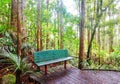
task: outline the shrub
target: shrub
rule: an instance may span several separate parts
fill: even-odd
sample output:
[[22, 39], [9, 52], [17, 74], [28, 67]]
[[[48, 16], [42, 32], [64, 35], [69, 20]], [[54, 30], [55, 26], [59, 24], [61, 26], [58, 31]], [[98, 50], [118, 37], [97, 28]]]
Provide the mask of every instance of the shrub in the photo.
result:
[[8, 75], [4, 75], [2, 78], [2, 84], [15, 84], [16, 78], [13, 74], [6, 74]]

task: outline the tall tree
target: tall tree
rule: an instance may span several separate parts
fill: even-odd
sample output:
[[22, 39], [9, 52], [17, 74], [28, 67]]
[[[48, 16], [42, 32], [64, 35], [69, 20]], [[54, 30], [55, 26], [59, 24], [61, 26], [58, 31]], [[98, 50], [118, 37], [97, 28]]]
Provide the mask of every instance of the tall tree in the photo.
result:
[[42, 34], [41, 21], [41, 0], [38, 0], [37, 8], [38, 10], [37, 25], [37, 51], [42, 50]]
[[[109, 35], [109, 53], [113, 52], [114, 50], [113, 49], [114, 28], [115, 26], [114, 26], [115, 24], [114, 23], [111, 23], [111, 18], [112, 18], [113, 21], [116, 21], [114, 20], [114, 13], [115, 11], [114, 11], [114, 4], [113, 5], [111, 5], [111, 7], [109, 8], [109, 14], [108, 15], [109, 15], [109, 21], [110, 21], [110, 23], [108, 27], [109, 27], [108, 34]], [[110, 18], [110, 17], [112, 17]]]
[[91, 38], [90, 43], [88, 47], [87, 57], [87, 61], [91, 60], [90, 59], [90, 51], [92, 46], [92, 42], [95, 34], [96, 33], [96, 29], [98, 26], [100, 19], [102, 15], [101, 8], [102, 10], [102, 0], [101, 1], [97, 1], [97, 8], [96, 12], [97, 10], [96, 15], [96, 21], [95, 19], [96, 24], [94, 26], [94, 30], [93, 30]]
[[100, 60], [101, 58], [100, 59], [100, 54], [101, 45], [100, 36], [100, 26], [98, 29], [98, 37], [97, 35], [98, 45], [100, 46], [98, 46], [99, 58], [99, 65], [101, 60]]
[[12, 27], [17, 29], [17, 0], [12, 0], [11, 7], [11, 25]]
[[[53, 47], [54, 45], [54, 49], [56, 49], [56, 45], [55, 47], [56, 43], [56, 32], [55, 32], [57, 27], [55, 26], [57, 26], [56, 23], [57, 14], [55, 10], [54, 13], [55, 17], [54, 22], [54, 39], [53, 43], [54, 41]], [[56, 6], [55, 5], [55, 7], [56, 7]]]
[[[105, 32], [106, 28], [105, 25], [102, 30], [103, 32], [102, 33], [104, 37], [102, 39], [102, 49], [105, 50], [105, 44], [106, 34], [105, 36], [106, 30]], [[103, 15], [104, 19], [103, 19], [105, 22], [105, 17], [107, 13], [107, 11], [105, 11], [105, 13]], [[104, 22], [103, 23], [104, 25]]]
[[[23, 1], [24, 0], [19, 0], [17, 3], [17, 0], [12, 0], [11, 7], [11, 24], [12, 30], [15, 30], [10, 32], [13, 32], [11, 33], [12, 37], [12, 38], [14, 41], [15, 42], [17, 38], [18, 46], [19, 46], [17, 49], [17, 54], [18, 52], [21, 57], [21, 53], [19, 52], [21, 52], [19, 47], [23, 45], [20, 43], [22, 43], [22, 39], [26, 36], [27, 36], [25, 30], [25, 24], [26, 26], [25, 21], [25, 16], [24, 11], [26, 3], [25, 0]], [[19, 4], [19, 8], [18, 6]]]
[[21, 10], [20, 12], [21, 16], [21, 28], [24, 28], [25, 30], [26, 26], [26, 21], [25, 12], [26, 4], [26, 0], [21, 0], [20, 8]]
[[21, 23], [21, 36], [22, 42], [26, 42], [27, 33], [26, 26], [26, 19], [25, 12], [26, 4], [26, 0], [21, 0], [20, 3], [20, 13], [21, 19], [20, 17]]
[[90, 43], [88, 47], [87, 56], [87, 60], [89, 63], [90, 57], [90, 53], [92, 45], [92, 42], [94, 38], [96, 31], [96, 30], [99, 25], [100, 20], [104, 11], [106, 11], [106, 10], [111, 4], [112, 2], [113, 4], [113, 0], [112, 0], [108, 3], [104, 9], [103, 8], [103, 0], [98, 0], [97, 3], [96, 15], [95, 19], [95, 23], [91, 37]]
[[[20, 19], [21, 21], [20, 16], [20, 1], [18, 0], [15, 2], [17, 3], [16, 6], [17, 9], [16, 14], [17, 16], [16, 21], [17, 19], [16, 23], [17, 21], [17, 55], [20, 56], [21, 56], [21, 42], [22, 44], [21, 39], [21, 23]], [[16, 84], [22, 84], [20, 78], [21, 70], [17, 69], [16, 72]], [[14, 1], [13, 2], [14, 4]]]
[[17, 0], [17, 52], [18, 56], [21, 56], [21, 42], [22, 44], [21, 37], [21, 27], [20, 14], [20, 7], [19, 0]]
[[60, 26], [60, 2], [61, 1], [57, 0], [57, 11], [56, 9], [57, 13], [57, 28], [58, 32], [57, 30], [58, 34], [58, 38], [57, 42], [58, 46], [58, 49], [60, 49], [60, 30], [59, 32]]
[[60, 43], [59, 41], [60, 45], [60, 49], [64, 48], [63, 47], [63, 15], [62, 17], [63, 13], [63, 2], [64, 1], [60, 0]]
[[[49, 17], [48, 19], [49, 15], [49, 0], [47, 0], [46, 4], [47, 2], [47, 29], [48, 31], [49, 25], [48, 21], [49, 23]], [[49, 39], [49, 33], [47, 30], [46, 34], [46, 49], [48, 49]]]
[[79, 37], [80, 41], [79, 48], [79, 61], [78, 68], [81, 69], [83, 68], [82, 61], [83, 63], [84, 51], [84, 29], [85, 25], [84, 27], [85, 23], [85, 0], [82, 0], [81, 3], [81, 15], [80, 12], [80, 0], [79, 1], [79, 14], [81, 17], [80, 16], [80, 21], [79, 25], [80, 23], [79, 35], [80, 39]]

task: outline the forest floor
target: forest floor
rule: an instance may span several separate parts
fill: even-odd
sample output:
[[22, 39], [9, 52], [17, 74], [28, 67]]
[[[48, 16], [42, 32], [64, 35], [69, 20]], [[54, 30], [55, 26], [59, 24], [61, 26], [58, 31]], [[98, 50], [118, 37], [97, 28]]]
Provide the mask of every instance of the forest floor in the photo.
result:
[[[42, 84], [120, 84], [120, 72], [112, 71], [107, 71], [91, 70], [80, 70], [72, 66], [68, 65], [66, 70], [62, 67], [64, 66], [52, 67], [54, 68], [49, 68], [48, 74], [46, 75], [45, 76], [43, 71], [43, 74], [40, 75], [39, 78], [35, 78]], [[34, 78], [34, 76], [31, 76], [31, 78]]]

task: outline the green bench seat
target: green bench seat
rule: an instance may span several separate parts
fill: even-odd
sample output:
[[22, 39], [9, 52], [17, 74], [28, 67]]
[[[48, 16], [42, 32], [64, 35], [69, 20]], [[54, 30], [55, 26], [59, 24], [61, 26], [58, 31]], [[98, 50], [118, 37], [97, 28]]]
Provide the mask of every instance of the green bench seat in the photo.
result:
[[45, 50], [43, 51], [34, 52], [34, 61], [37, 66], [44, 66], [45, 64], [45, 73], [47, 73], [47, 65], [50, 64], [64, 61], [64, 68], [66, 68], [66, 61], [71, 59], [73, 58], [68, 55], [68, 51], [66, 50]]

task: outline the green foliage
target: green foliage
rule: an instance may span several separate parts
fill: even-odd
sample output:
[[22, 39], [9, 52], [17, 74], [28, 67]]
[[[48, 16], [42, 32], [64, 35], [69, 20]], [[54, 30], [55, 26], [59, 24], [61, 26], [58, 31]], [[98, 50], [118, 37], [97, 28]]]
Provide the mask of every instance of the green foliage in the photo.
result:
[[12, 74], [6, 74], [8, 75], [4, 75], [2, 78], [2, 84], [15, 84], [16, 79], [14, 75]]
[[14, 46], [14, 43], [11, 37], [9, 32], [5, 32], [4, 35], [4, 37], [0, 38], [0, 47], [4, 47], [4, 46], [11, 52], [15, 53], [16, 49]]
[[113, 50], [115, 51], [110, 54], [110, 59], [115, 61], [115, 63], [120, 63], [120, 46], [117, 47]]
[[[6, 71], [3, 73], [7, 74], [9, 70], [12, 72], [14, 72], [15, 75], [16, 71], [20, 70], [21, 71], [20, 75], [22, 80], [22, 77], [29, 76], [29, 74], [34, 74], [35, 76], [39, 76], [40, 75], [39, 71], [37, 74], [33, 69], [32, 67], [31, 69], [31, 63], [28, 62], [28, 57], [26, 57], [22, 58], [17, 56], [18, 55], [13, 54], [8, 51], [9, 52], [3, 51], [4, 52], [0, 52], [0, 56], [4, 58], [5, 59], [0, 59], [0, 63], [4, 63], [4, 64], [8, 63], [11, 65], [3, 67], [3, 69], [1, 70]], [[27, 80], [28, 79], [23, 79], [26, 81], [22, 81], [24, 82], [28, 81]], [[6, 70], [7, 68], [7, 72]]]
[[[47, 10], [47, 7], [46, 0], [42, 0], [41, 3], [41, 21], [42, 34], [43, 50], [47, 49], [46, 48], [46, 43], [47, 33], [48, 35], [48, 49], [59, 49], [60, 33], [60, 14], [62, 14], [63, 24], [62, 23], [63, 29], [63, 35], [62, 37], [64, 48], [69, 50], [70, 54], [70, 55], [78, 57], [79, 51], [79, 37], [78, 33], [79, 29], [79, 25], [81, 18], [80, 16], [72, 14], [72, 13], [67, 11], [71, 9], [67, 9], [64, 2], [63, 1], [63, 6], [64, 7], [60, 8], [60, 1], [58, 0], [49, 0], [49, 5]], [[108, 6], [112, 0], [103, 0], [103, 5], [100, 11], [103, 10], [103, 15], [100, 19], [99, 25], [100, 31], [100, 46], [98, 43], [98, 38], [96, 38], [98, 34], [98, 32], [96, 32], [96, 36], [93, 41], [92, 44], [92, 49], [90, 65], [89, 66], [86, 60], [83, 63], [85, 67], [92, 68], [103, 68], [101, 69], [119, 68], [120, 52], [119, 54], [120, 49], [119, 47], [115, 48], [113, 53], [109, 53], [108, 50], [110, 37], [114, 38], [113, 46], [118, 46], [118, 45], [114, 43], [115, 41], [119, 43], [119, 36], [116, 34], [118, 33], [119, 34], [119, 27], [120, 19], [118, 18], [119, 14], [119, 6], [118, 9], [116, 3], [112, 3], [110, 4], [112, 5]], [[1, 0], [0, 3], [0, 34], [1, 36], [2, 33], [3, 37], [0, 36], [0, 47], [7, 47], [8, 50], [13, 53], [16, 53], [17, 42], [17, 38], [11, 38], [10, 33], [12, 33], [7, 30], [13, 31], [10, 25], [11, 11], [11, 0]], [[27, 0], [26, 3], [27, 4], [25, 9], [24, 10], [26, 20], [25, 25], [26, 32], [28, 37], [27, 38], [27, 42], [22, 44], [22, 50], [27, 49], [24, 51], [28, 52], [30, 48], [36, 48], [37, 42], [36, 44], [37, 36], [37, 19], [38, 15], [37, 6], [37, 1], [35, 0]], [[93, 0], [90, 0], [86, 1], [86, 7], [85, 26], [85, 42], [85, 58], [88, 46], [88, 29], [90, 32], [90, 37], [96, 22], [97, 3], [98, 1]], [[18, 57], [17, 56], [10, 53], [7, 53], [7, 58], [9, 58], [9, 61], [13, 63], [14, 70], [15, 69], [21, 69], [23, 72], [27, 70], [25, 69], [28, 65], [25, 64], [26, 58], [23, 59]], [[77, 66], [78, 62], [78, 58], [75, 58], [71, 63], [75, 66]], [[78, 0], [74, 0], [74, 2], [76, 7], [75, 11], [78, 11]], [[99, 64], [99, 59], [101, 60], [101, 64]], [[103, 45], [106, 49], [102, 49]], [[103, 42], [103, 40], [105, 40], [105, 45]], [[54, 44], [55, 48], [52, 48]], [[108, 8], [105, 10], [106, 6]], [[116, 33], [115, 32], [116, 30], [118, 32]], [[115, 63], [115, 66], [111, 66], [114, 65]]]
[[[28, 57], [24, 57], [24, 58], [19, 57], [18, 56], [9, 52], [5, 52], [5, 51], [4, 52], [0, 52], [0, 56], [5, 58], [5, 60], [0, 59], [0, 63], [6, 63], [6, 62], [11, 64], [9, 67], [5, 67], [3, 69], [5, 69], [8, 68], [8, 70], [11, 70], [16, 72], [16, 70], [21, 70], [22, 71], [22, 74], [33, 73], [33, 70], [31, 69], [31, 63], [28, 63]], [[12, 64], [11, 63], [12, 63]]]
[[10, 26], [9, 21], [10, 12], [10, 8], [9, 3], [10, 5], [11, 0], [1, 0], [0, 3], [0, 33], [4, 33], [9, 27]]

